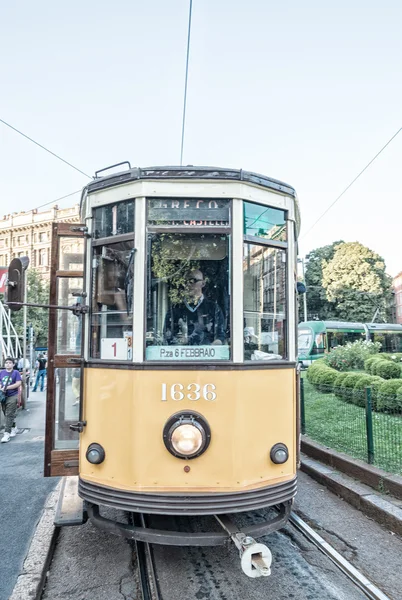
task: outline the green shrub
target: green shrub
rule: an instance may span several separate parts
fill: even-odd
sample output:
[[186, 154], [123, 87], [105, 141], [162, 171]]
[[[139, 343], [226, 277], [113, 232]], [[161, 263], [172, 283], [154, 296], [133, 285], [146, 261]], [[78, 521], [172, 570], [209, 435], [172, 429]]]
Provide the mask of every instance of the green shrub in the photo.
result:
[[351, 373], [345, 372], [340, 372], [342, 373], [338, 373], [338, 374], [334, 380], [333, 385], [333, 392], [337, 397], [342, 398], [342, 390], [341, 386], [342, 386], [344, 379]]
[[377, 355], [373, 357], [371, 357], [369, 358], [364, 361], [364, 369], [367, 373], [371, 374], [372, 370], [372, 367], [376, 361], [377, 361], [381, 358]]
[[399, 399], [399, 390], [401, 387], [401, 379], [391, 379], [381, 384], [378, 391], [377, 402], [377, 409], [382, 411], [389, 410], [402, 410], [402, 399]]
[[383, 358], [379, 357], [375, 362], [374, 360], [371, 366], [371, 374], [376, 375], [378, 375], [377, 370], [382, 364], [387, 364], [385, 365], [392, 364], [391, 361], [384, 360]]
[[316, 383], [316, 379], [320, 373], [324, 370], [325, 370], [329, 369], [323, 361], [324, 360], [320, 359], [316, 361], [307, 369], [307, 375], [306, 373], [307, 378], [310, 383], [314, 384]]
[[316, 379], [316, 383], [319, 389], [325, 393], [332, 393], [334, 379], [340, 374], [334, 369], [327, 368], [321, 370]]
[[366, 402], [366, 395], [365, 388], [370, 387], [372, 392], [371, 396], [372, 400], [372, 408], [375, 409], [376, 405], [376, 400], [377, 392], [379, 387], [384, 381], [381, 377], [377, 377], [372, 375], [365, 374], [361, 374], [357, 380], [354, 387], [353, 392], [352, 402], [359, 406], [364, 407]]
[[340, 387], [341, 389], [341, 397], [348, 402], [353, 402], [353, 389], [361, 376], [361, 374], [357, 373], [348, 373], [346, 377], [343, 380]]
[[329, 354], [324, 359], [327, 365], [339, 371], [346, 371], [352, 369], [362, 369], [365, 361], [371, 356], [378, 353], [382, 345], [376, 342], [358, 340], [352, 343], [349, 343], [344, 346], [339, 346], [331, 350]]
[[401, 375], [401, 367], [397, 364], [391, 361], [387, 360], [381, 360], [376, 364], [375, 369], [375, 374], [385, 379], [398, 379]]
[[402, 353], [392, 353], [390, 354], [384, 355], [385, 357], [390, 359], [391, 360], [396, 363], [401, 363], [402, 359]]

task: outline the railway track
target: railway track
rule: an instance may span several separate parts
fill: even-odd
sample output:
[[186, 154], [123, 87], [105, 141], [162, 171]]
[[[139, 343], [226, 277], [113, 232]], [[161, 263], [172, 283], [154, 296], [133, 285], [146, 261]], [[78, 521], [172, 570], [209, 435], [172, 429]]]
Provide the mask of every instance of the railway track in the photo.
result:
[[[181, 549], [173, 549], [164, 553], [156, 550], [157, 558], [151, 545], [141, 542], [135, 542], [137, 553], [138, 575], [143, 600], [173, 600], [177, 597], [183, 597], [179, 592], [176, 597], [169, 592], [169, 587], [163, 583], [163, 569], [161, 565], [161, 557], [177, 554], [177, 558], [172, 560], [188, 561], [197, 565], [196, 574], [201, 591], [197, 597], [204, 600], [227, 599], [234, 599], [243, 597], [240, 589], [238, 597], [230, 588], [228, 576], [218, 563], [209, 554], [213, 549], [191, 549], [187, 548], [185, 553], [180, 553]], [[355, 596], [362, 598], [366, 597], [372, 600], [392, 600], [329, 544], [311, 527], [296, 514], [292, 513], [288, 527], [298, 531], [335, 565], [364, 595]], [[250, 594], [254, 580], [250, 580], [241, 572], [239, 563], [236, 567], [240, 573], [240, 577], [244, 579], [244, 584], [249, 586]], [[271, 578], [262, 578], [258, 581], [260, 589], [265, 584], [266, 593], [269, 593], [269, 582]], [[140, 515], [135, 518], [135, 524], [146, 527], [146, 517]], [[186, 566], [180, 569], [185, 580]], [[229, 586], [227, 592], [223, 592], [225, 585]], [[317, 600], [321, 600], [317, 588]], [[158, 571], [161, 571], [159, 583]], [[193, 597], [190, 592], [188, 599]], [[204, 576], [200, 575], [204, 569]], [[180, 585], [179, 579], [176, 585]], [[347, 591], [344, 597], [348, 597]], [[274, 554], [276, 549], [274, 544]]]

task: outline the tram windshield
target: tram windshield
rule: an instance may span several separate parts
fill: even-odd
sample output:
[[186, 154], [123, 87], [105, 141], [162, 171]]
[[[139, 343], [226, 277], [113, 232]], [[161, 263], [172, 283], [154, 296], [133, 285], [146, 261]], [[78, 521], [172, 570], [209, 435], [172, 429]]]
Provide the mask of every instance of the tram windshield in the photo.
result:
[[311, 331], [307, 330], [299, 330], [298, 341], [298, 348], [299, 352], [308, 352], [310, 349], [311, 344], [312, 340], [312, 335]]
[[229, 235], [208, 233], [162, 233], [149, 233], [147, 309], [146, 354], [147, 360], [230, 360], [230, 312]]

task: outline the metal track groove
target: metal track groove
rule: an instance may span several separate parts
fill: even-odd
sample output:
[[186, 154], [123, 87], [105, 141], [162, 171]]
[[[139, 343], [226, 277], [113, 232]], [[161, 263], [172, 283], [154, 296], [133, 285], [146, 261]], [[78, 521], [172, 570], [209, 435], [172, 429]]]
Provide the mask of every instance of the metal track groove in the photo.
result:
[[294, 513], [290, 513], [289, 522], [297, 529], [322, 552], [357, 586], [361, 589], [366, 596], [371, 600], [392, 600], [371, 582], [357, 569], [339, 553], [317, 533], [304, 521]]

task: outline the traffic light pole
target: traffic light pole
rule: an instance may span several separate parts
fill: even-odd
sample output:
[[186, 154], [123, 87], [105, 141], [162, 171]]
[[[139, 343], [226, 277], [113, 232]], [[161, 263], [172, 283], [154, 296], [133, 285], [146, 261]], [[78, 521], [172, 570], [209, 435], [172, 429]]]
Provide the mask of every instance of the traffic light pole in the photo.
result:
[[27, 308], [26, 304], [27, 300], [27, 286], [24, 286], [24, 295], [23, 318], [23, 374], [22, 403], [22, 407], [25, 411], [26, 407], [27, 397], [27, 389], [26, 366], [26, 361], [27, 339], [27, 334], [26, 336], [27, 328]]

